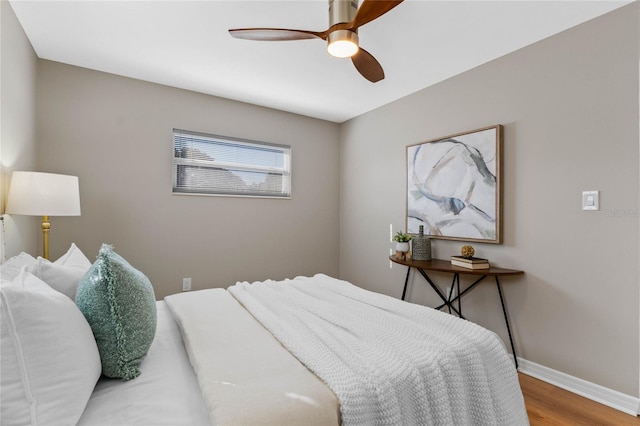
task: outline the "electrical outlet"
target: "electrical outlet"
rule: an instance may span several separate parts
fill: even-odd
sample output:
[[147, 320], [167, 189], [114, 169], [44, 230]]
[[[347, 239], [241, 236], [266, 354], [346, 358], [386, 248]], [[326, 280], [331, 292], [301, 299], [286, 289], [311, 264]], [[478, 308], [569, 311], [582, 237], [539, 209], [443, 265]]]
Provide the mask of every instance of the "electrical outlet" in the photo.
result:
[[191, 289], [191, 282], [192, 284], [191, 278], [183, 278], [182, 289], [182, 291], [190, 291]]

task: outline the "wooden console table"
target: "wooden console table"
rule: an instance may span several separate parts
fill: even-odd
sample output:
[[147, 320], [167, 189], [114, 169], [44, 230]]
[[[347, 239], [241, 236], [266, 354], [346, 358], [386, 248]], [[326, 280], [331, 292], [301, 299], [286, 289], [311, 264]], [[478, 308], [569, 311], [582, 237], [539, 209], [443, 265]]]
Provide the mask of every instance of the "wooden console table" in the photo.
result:
[[[388, 258], [395, 263], [404, 265], [408, 267], [401, 300], [405, 300], [406, 293], [410, 271], [413, 268], [419, 272], [441, 299], [443, 303], [434, 309], [440, 309], [447, 307], [450, 313], [454, 312], [460, 317], [464, 319], [462, 314], [461, 297], [477, 286], [482, 281], [487, 277], [495, 277], [495, 282], [497, 287], [506, 326], [515, 363], [516, 369], [518, 368], [518, 362], [507, 313], [500, 283], [499, 277], [520, 275], [524, 274], [524, 271], [492, 267], [488, 269], [470, 269], [461, 267], [453, 266], [450, 261], [445, 260], [435, 259], [424, 261], [410, 259], [408, 260], [402, 260], [396, 259], [393, 255]], [[448, 295], [444, 293], [440, 289], [427, 274], [426, 271], [441, 272], [453, 274], [450, 290]], [[475, 281], [462, 291], [460, 291], [460, 274], [465, 275], [473, 275], [478, 277]], [[457, 290], [454, 298], [454, 288]], [[455, 305], [457, 301], [457, 308]]]

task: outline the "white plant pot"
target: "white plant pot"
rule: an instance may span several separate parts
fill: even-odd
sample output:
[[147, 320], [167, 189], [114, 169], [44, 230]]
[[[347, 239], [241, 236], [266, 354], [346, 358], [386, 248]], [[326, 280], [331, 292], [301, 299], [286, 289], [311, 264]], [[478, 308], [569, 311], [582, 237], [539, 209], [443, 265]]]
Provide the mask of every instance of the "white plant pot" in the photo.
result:
[[409, 242], [397, 242], [396, 245], [396, 251], [403, 252], [408, 252], [410, 248], [409, 246]]

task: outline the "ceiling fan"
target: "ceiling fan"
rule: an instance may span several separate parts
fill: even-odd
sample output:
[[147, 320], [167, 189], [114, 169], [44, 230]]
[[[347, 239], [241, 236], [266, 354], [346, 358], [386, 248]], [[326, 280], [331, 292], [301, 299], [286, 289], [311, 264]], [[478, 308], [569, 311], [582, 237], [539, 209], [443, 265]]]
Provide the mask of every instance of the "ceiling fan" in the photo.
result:
[[358, 9], [358, 0], [329, 0], [329, 29], [319, 32], [306, 30], [271, 28], [253, 28], [233, 29], [229, 30], [230, 35], [236, 38], [261, 41], [284, 41], [310, 39], [318, 38], [328, 42], [328, 53], [336, 57], [343, 58], [350, 57], [354, 65], [360, 74], [368, 80], [374, 83], [384, 79], [384, 71], [378, 61], [368, 52], [359, 46], [358, 28], [378, 18], [400, 4], [403, 0], [388, 1], [384, 0], [364, 0]]

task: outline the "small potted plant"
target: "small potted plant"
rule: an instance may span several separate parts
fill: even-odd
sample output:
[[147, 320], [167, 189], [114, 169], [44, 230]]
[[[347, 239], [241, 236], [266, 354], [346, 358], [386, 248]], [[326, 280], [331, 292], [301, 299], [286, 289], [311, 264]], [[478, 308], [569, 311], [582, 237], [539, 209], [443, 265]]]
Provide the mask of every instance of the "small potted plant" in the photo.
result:
[[405, 253], [409, 251], [409, 241], [413, 238], [408, 234], [406, 234], [400, 231], [399, 230], [393, 238], [394, 241], [396, 241], [396, 251], [399, 252]]

